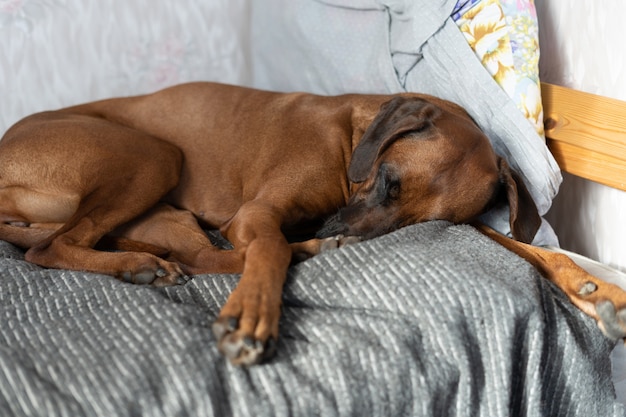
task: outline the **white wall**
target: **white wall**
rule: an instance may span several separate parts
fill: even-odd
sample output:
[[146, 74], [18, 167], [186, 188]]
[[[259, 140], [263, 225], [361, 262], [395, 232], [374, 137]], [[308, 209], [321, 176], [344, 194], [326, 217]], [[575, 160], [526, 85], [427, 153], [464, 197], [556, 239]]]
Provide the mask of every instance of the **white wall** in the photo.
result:
[[[626, 25], [623, 20], [626, 15], [626, 2], [622, 0], [536, 0], [540, 29], [539, 33], [541, 53], [540, 69], [542, 81], [548, 82], [626, 101], [626, 49], [623, 45], [626, 35]], [[547, 217], [559, 237], [561, 246], [626, 271], [626, 193], [566, 174], [564, 182], [550, 212]]]

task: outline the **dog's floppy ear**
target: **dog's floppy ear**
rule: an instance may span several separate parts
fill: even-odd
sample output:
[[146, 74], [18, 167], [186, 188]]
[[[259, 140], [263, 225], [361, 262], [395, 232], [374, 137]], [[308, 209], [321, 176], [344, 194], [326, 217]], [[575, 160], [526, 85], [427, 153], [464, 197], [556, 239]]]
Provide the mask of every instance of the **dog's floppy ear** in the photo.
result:
[[378, 113], [363, 135], [353, 153], [348, 172], [349, 180], [356, 183], [363, 182], [368, 176], [377, 158], [394, 141], [409, 132], [416, 131], [421, 131], [429, 127], [432, 119], [439, 111], [437, 107], [423, 99], [416, 97], [403, 97], [399, 96], [383, 104]]
[[523, 182], [522, 178], [513, 170], [509, 166], [503, 158], [499, 158], [499, 169], [500, 181], [505, 187], [510, 213], [509, 221], [512, 234], [514, 239], [526, 243], [531, 243], [542, 221], [532, 197]]

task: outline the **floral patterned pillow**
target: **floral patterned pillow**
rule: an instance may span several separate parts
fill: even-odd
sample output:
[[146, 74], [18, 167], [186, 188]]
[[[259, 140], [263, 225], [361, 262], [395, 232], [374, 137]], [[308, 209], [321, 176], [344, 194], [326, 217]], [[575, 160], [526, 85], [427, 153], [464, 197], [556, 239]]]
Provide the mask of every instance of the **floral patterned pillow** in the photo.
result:
[[536, 11], [533, 0], [459, 0], [452, 16], [472, 48], [487, 70], [511, 98], [529, 121], [534, 125], [539, 135], [543, 136], [543, 111], [541, 99], [538, 67], [539, 57], [538, 27]]

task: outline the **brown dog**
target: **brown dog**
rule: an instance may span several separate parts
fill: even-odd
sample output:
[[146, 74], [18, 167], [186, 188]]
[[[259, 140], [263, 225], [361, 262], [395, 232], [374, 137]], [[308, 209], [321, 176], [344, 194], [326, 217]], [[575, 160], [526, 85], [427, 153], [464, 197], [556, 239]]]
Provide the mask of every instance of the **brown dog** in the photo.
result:
[[[409, 224], [435, 219], [466, 223], [501, 201], [509, 203], [511, 227], [515, 239], [531, 242], [540, 220], [531, 197], [515, 173], [494, 152], [487, 138], [459, 106], [433, 97], [416, 94], [323, 96], [275, 93], [210, 83], [193, 83], [174, 87], [150, 95], [107, 100], [29, 116], [12, 127], [0, 142], [0, 238], [27, 249], [26, 259], [42, 266], [105, 273], [130, 282], [159, 285], [184, 283], [186, 274], [217, 272], [242, 272], [240, 282], [224, 306], [213, 328], [220, 349], [234, 364], [254, 364], [270, 353], [278, 332], [282, 288], [293, 253], [315, 254], [338, 235], [371, 238]], [[513, 242], [482, 227], [483, 231], [533, 261], [612, 336], [623, 337], [626, 296], [559, 257], [554, 268], [544, 262], [542, 251]], [[212, 245], [202, 228], [217, 228], [234, 246], [234, 250], [220, 250]], [[319, 220], [334, 214], [318, 232], [318, 239], [289, 244], [288, 236], [319, 227]], [[106, 237], [115, 239], [116, 246], [133, 248], [130, 252], [104, 252], [93, 248]]]

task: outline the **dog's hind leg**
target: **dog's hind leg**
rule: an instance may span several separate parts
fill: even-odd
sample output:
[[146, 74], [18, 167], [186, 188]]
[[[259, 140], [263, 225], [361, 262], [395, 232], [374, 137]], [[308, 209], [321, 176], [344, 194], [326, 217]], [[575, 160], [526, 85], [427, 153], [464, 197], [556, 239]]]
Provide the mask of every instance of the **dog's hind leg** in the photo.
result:
[[[132, 219], [137, 214], [133, 211], [126, 211], [126, 204], [133, 204], [133, 187], [123, 188], [116, 187], [115, 192], [106, 186], [81, 201], [76, 212], [64, 226], [43, 241], [27, 251], [24, 259], [42, 266], [63, 269], [82, 270], [109, 274], [125, 281], [142, 284], [167, 285], [183, 283], [183, 273], [176, 263], [169, 262], [149, 253], [137, 252], [110, 253], [92, 249], [101, 238], [116, 226]], [[110, 198], [114, 194], [119, 198]]]
[[240, 252], [216, 247], [198, 223], [194, 215], [189, 211], [177, 209], [162, 202], [143, 215], [114, 231], [112, 235], [122, 237], [137, 242], [141, 242], [160, 247], [168, 251], [168, 259], [178, 263], [186, 274], [217, 273], [241, 273], [243, 269], [243, 257]]
[[[104, 236], [119, 226], [136, 218], [158, 203], [161, 198], [178, 183], [183, 156], [177, 148], [151, 136], [100, 119], [52, 114], [48, 113], [23, 122], [11, 130], [0, 143], [0, 188], [9, 198], [0, 202], [0, 212], [5, 220], [4, 229], [20, 224], [45, 223], [63, 223], [62, 227], [40, 242], [24, 241], [26, 247], [30, 246], [25, 255], [26, 260], [45, 267], [88, 271], [108, 274], [129, 282], [162, 285], [182, 283], [184, 275], [178, 265], [148, 253], [113, 253], [94, 250], [94, 246]], [[36, 165], [26, 157], [32, 149], [47, 149], [39, 153]]]
[[9, 242], [23, 249], [27, 249], [50, 237], [63, 224], [55, 224], [56, 227], [43, 224], [32, 224], [24, 222], [2, 221], [0, 220], [0, 239]]

